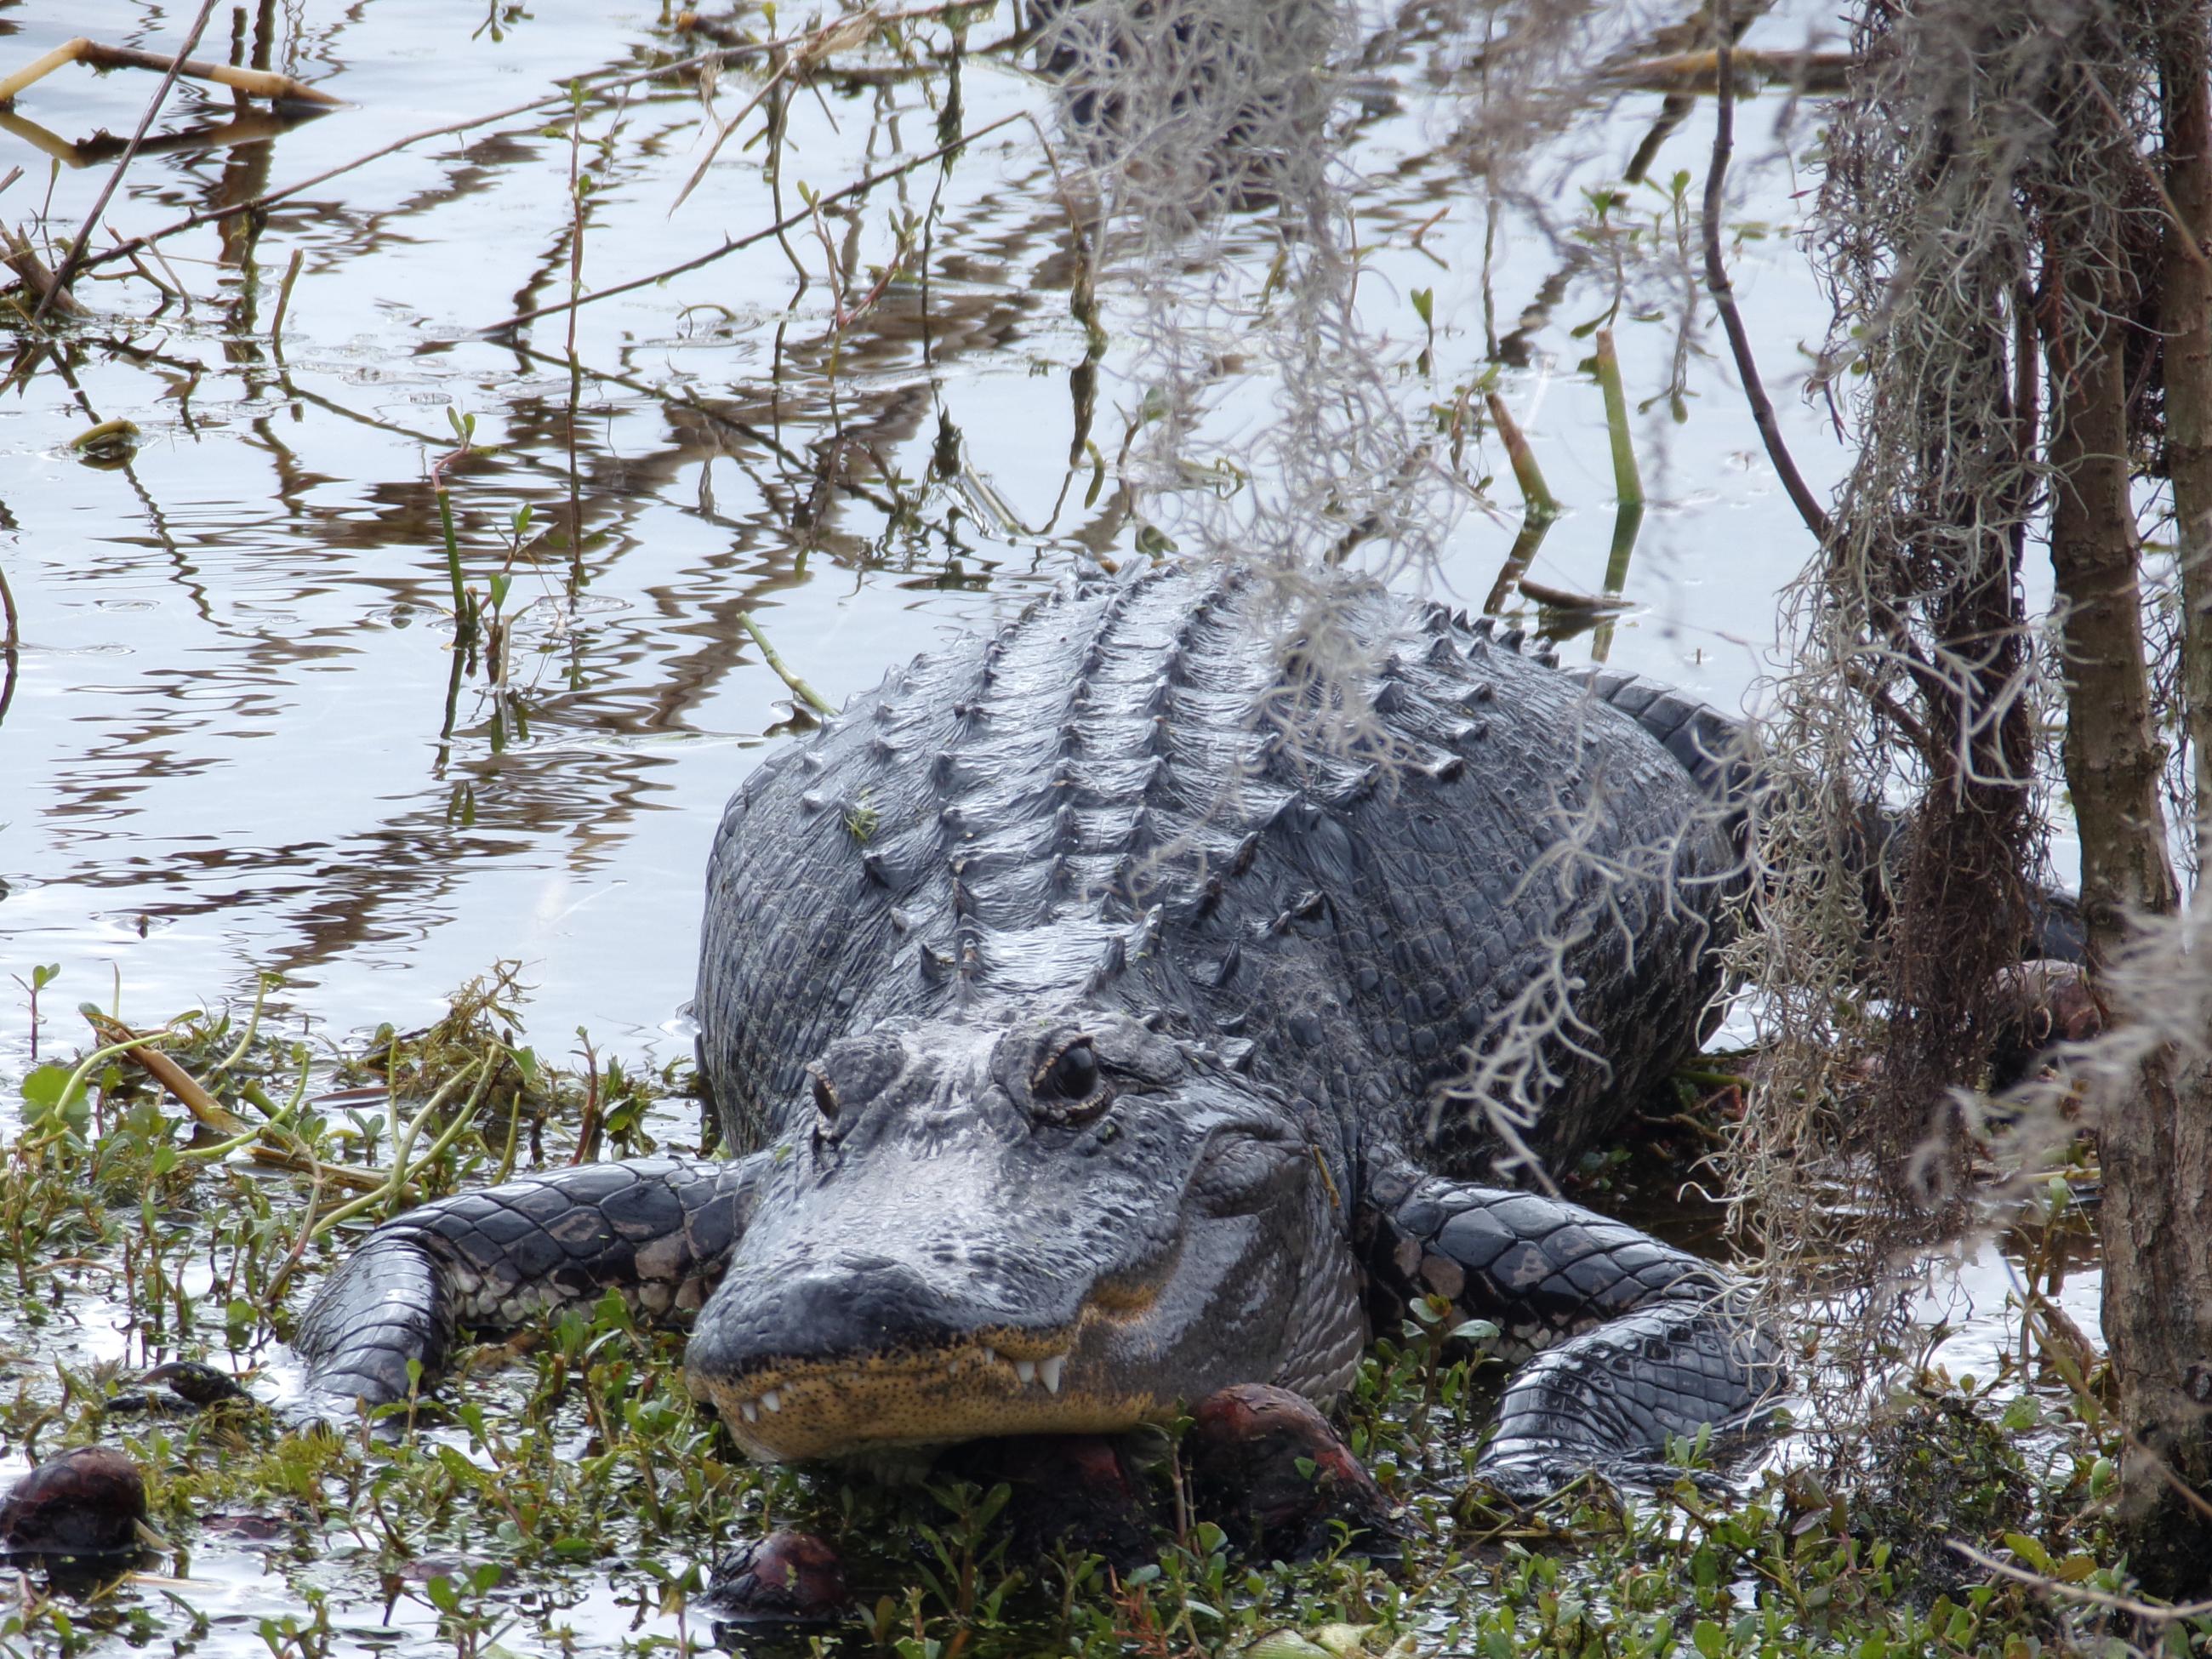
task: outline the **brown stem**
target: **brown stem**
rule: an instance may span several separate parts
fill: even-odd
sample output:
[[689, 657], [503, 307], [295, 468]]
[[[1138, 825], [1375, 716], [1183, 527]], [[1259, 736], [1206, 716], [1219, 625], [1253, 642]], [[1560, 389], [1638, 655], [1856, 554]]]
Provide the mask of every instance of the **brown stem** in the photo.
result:
[[1756, 365], [1748, 334], [1741, 316], [1722, 254], [1721, 236], [1726, 174], [1732, 152], [1735, 55], [1728, 0], [1716, 0], [1714, 13], [1717, 87], [1716, 133], [1704, 195], [1703, 225], [1706, 281], [1723, 324], [1753, 417], [1777, 474], [1806, 526], [1824, 547], [1831, 540], [1832, 526], [1828, 515], [1806, 484], [1787, 448]]
[[[126, 256], [184, 231], [244, 215], [259, 213], [296, 195], [412, 145], [571, 102], [570, 86], [585, 83], [599, 97], [634, 86], [702, 69], [709, 64], [757, 57], [804, 43], [823, 31], [812, 28], [771, 40], [724, 47], [611, 79], [598, 80], [591, 72], [563, 79], [562, 90], [495, 112], [412, 133], [307, 179], [216, 209], [202, 210], [112, 247], [85, 256], [81, 270]], [[912, 8], [874, 16], [878, 25], [936, 17], [957, 9], [973, 0], [947, 0], [947, 3]]]
[[30, 320], [36, 326], [76, 275], [95, 226], [135, 156], [212, 14], [217, 0], [204, 0], [179, 52], [170, 63], [148, 104], [137, 129], [88, 213], [56, 274], [52, 286], [43, 295]]
[[[2212, 1068], [2162, 1047], [2142, 1062], [2130, 1092], [2101, 1116], [2099, 1129], [2105, 1188], [2098, 1218], [2106, 1274], [2102, 1322], [2119, 1392], [2114, 1413], [2128, 1441], [2121, 1460], [2120, 1524], [2133, 1568], [2154, 1592], [2180, 1595], [2212, 1579], [2212, 1530], [2179, 1490], [2212, 1491]], [[2169, 915], [2179, 907], [2158, 795], [2161, 759], [2150, 738], [2133, 538], [2118, 313], [2125, 313], [2117, 247], [2063, 247], [2048, 239], [2045, 260], [2066, 272], [2075, 336], [2085, 337], [2072, 380], [2053, 390], [2053, 416], [2068, 415], [2050, 450], [2057, 471], [2051, 544], [2060, 592], [2075, 608], [2066, 622], [2069, 689], [2066, 763], [2082, 839], [2084, 902], [2093, 966], [2109, 956], [2132, 913]], [[2204, 538], [2207, 416], [2212, 410], [2212, 374], [2208, 374], [2202, 263], [2168, 240], [2162, 264], [2166, 339], [2167, 408], [2185, 596], [2184, 692], [2191, 732], [2204, 715]], [[2156, 22], [2167, 181], [2190, 240], [2204, 227], [2212, 194], [2205, 0], [2177, 0]], [[2133, 155], [2135, 142], [2124, 132], [2103, 143]]]

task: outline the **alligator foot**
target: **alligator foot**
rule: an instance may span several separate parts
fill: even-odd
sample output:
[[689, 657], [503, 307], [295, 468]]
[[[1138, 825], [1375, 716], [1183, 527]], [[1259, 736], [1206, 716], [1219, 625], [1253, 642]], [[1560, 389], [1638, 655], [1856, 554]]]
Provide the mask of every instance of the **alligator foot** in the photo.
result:
[[846, 1620], [854, 1612], [840, 1558], [826, 1541], [810, 1533], [781, 1529], [735, 1547], [717, 1564], [697, 1607], [718, 1626], [731, 1626], [748, 1636], [792, 1634], [828, 1628]]
[[1197, 1404], [1188, 1439], [1200, 1507], [1217, 1517], [1234, 1516], [1231, 1534], [1255, 1552], [1301, 1560], [1328, 1552], [1348, 1533], [1353, 1550], [1382, 1564], [1400, 1559], [1401, 1535], [1384, 1494], [1316, 1407], [1295, 1392], [1262, 1384], [1241, 1384], [1218, 1390]]
[[1610, 1320], [1539, 1354], [1513, 1377], [1501, 1400], [1498, 1426], [1474, 1473], [1500, 1494], [1523, 1504], [1540, 1501], [1589, 1473], [1639, 1484], [1666, 1484], [1684, 1472], [1667, 1460], [1670, 1442], [1692, 1442], [1704, 1428], [1723, 1436], [1752, 1428], [1771, 1414], [1787, 1384], [1780, 1352], [1769, 1335], [1748, 1317], [1739, 1292], [1723, 1288], [1700, 1300], [1660, 1300]]
[[305, 1392], [278, 1407], [296, 1427], [351, 1425], [362, 1410], [398, 1402], [434, 1380], [460, 1331], [486, 1334], [518, 1329], [564, 1307], [589, 1304], [610, 1289], [622, 1292], [641, 1314], [655, 1318], [698, 1307], [715, 1285], [742, 1231], [750, 1186], [762, 1165], [758, 1158], [728, 1164], [664, 1158], [577, 1166], [464, 1193], [422, 1206], [385, 1224], [325, 1283], [299, 1320], [293, 1343], [309, 1365]]
[[1032, 1542], [1040, 1551], [1061, 1543], [1073, 1551], [1096, 1553], [1120, 1570], [1154, 1559], [1153, 1514], [1147, 1482], [1124, 1437], [1084, 1435], [1013, 1437], [968, 1443], [950, 1449], [939, 1466], [945, 1472], [987, 1487], [1004, 1481], [1013, 1492], [1002, 1521], [1018, 1542]]
[[1492, 1322], [1504, 1355], [1535, 1354], [1513, 1378], [1501, 1401], [1498, 1428], [1474, 1473], [1506, 1497], [1539, 1499], [1584, 1472], [1642, 1480], [1665, 1464], [1669, 1442], [1749, 1424], [1779, 1399], [1788, 1382], [1780, 1350], [1752, 1310], [1744, 1286], [1720, 1268], [1619, 1222], [1553, 1197], [1388, 1171], [1375, 1182], [1379, 1204], [1371, 1221], [1370, 1259], [1380, 1282], [1408, 1301], [1416, 1295], [1449, 1298], [1455, 1318]]

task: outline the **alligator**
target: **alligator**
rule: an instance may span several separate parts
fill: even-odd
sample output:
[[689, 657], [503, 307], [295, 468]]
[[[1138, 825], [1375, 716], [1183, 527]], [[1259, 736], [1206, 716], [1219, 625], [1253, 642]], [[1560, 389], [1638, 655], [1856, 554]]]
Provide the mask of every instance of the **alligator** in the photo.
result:
[[[1260, 581], [1212, 565], [1073, 579], [999, 629], [921, 657], [759, 767], [729, 802], [710, 854], [696, 1010], [702, 1088], [731, 1159], [655, 1158], [571, 1168], [432, 1202], [382, 1224], [331, 1277], [298, 1322], [311, 1411], [347, 1419], [434, 1375], [459, 1332], [508, 1328], [616, 1289], [648, 1316], [691, 1315], [686, 1380], [752, 1457], [785, 1462], [1004, 1436], [1109, 1433], [1164, 1418], [1230, 1384], [1271, 1383], [1326, 1402], [1353, 1378], [1376, 1305], [1441, 1295], [1517, 1358], [1479, 1471], [1518, 1486], [1655, 1459], [1668, 1437], [1745, 1420], [1781, 1383], [1779, 1358], [1728, 1276], [1704, 1260], [1548, 1193], [1480, 1183], [1500, 1151], [1496, 1121], [1453, 1094], [1548, 987], [1572, 990], [1572, 1013], [1524, 1056], [1542, 1097], [1517, 1139], [1556, 1165], [1613, 1131], [1698, 1042], [1738, 880], [1741, 776], [1722, 715], [1623, 672], [1569, 673], [1489, 622], [1373, 586], [1348, 588], [1326, 614], [1339, 638], [1297, 635]], [[1352, 696], [1316, 665], [1349, 641], [1369, 664]]]

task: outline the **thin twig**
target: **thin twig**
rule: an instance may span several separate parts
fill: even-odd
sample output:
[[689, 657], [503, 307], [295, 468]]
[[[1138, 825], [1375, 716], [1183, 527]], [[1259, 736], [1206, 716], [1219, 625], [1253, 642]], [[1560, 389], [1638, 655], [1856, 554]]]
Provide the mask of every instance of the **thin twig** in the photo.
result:
[[1984, 1569], [2060, 1598], [2075, 1601], [2126, 1613], [2160, 1626], [2212, 1613], [2212, 1600], [2164, 1607], [2076, 1584], [2070, 1584], [2002, 1562], [1955, 1538], [1947, 1540], [1948, 1547]]
[[56, 302], [65, 314], [76, 315], [84, 310], [72, 297], [60, 291], [53, 270], [47, 267], [27, 237], [9, 226], [0, 225], [0, 261], [14, 271], [27, 293], [46, 301], [58, 295]]
[[250, 1132], [248, 1124], [217, 1101], [182, 1065], [157, 1048], [146, 1036], [134, 1031], [100, 1011], [88, 1006], [82, 1012], [102, 1043], [118, 1045], [120, 1052], [137, 1063], [182, 1104], [198, 1122], [222, 1134], [235, 1136]]
[[1528, 519], [1548, 522], [1558, 516], [1559, 509], [1555, 497], [1552, 495], [1530, 445], [1498, 392], [1486, 393], [1486, 403], [1493, 424], [1506, 448], [1510, 465], [1524, 496]]
[[1717, 0], [1714, 18], [1718, 80], [1715, 137], [1704, 197], [1704, 241], [1707, 283], [1722, 320], [1747, 403], [1771, 463], [1803, 522], [1824, 547], [1832, 537], [1832, 521], [1805, 483], [1786, 447], [1756, 365], [1748, 334], [1740, 314], [1720, 249], [1724, 185], [1733, 140], [1734, 56], [1729, 0]]
[[[151, 314], [158, 316], [171, 299], [183, 299], [182, 293], [149, 269], [136, 253], [131, 256], [131, 265], [140, 276], [163, 295], [163, 305]], [[120, 241], [120, 234], [111, 226], [107, 230], [112, 240]]]
[[760, 230], [726, 241], [707, 252], [659, 271], [571, 299], [520, 312], [477, 331], [481, 335], [495, 336], [550, 315], [660, 283], [674, 276], [691, 271], [806, 222], [817, 209], [862, 195], [885, 182], [951, 154], [999, 129], [1025, 118], [1018, 113], [1002, 117], [931, 150], [873, 173], [837, 191], [823, 195], [805, 210], [787, 215]]
[[672, 218], [706, 175], [725, 143], [739, 125], [766, 99], [788, 70], [793, 60], [787, 58], [782, 60], [735, 115], [721, 124], [708, 149], [667, 210]]
[[20, 617], [13, 594], [7, 580], [4, 568], [0, 568], [0, 623], [4, 623], [4, 635], [0, 636], [0, 649], [3, 649], [12, 665], [20, 645]]
[[836, 714], [836, 708], [787, 667], [749, 612], [740, 611], [737, 619], [762, 653], [764, 661], [813, 712], [825, 717]]
[[41, 298], [30, 319], [35, 327], [76, 275], [95, 226], [135, 156], [210, 17], [217, 0], [204, 0], [181, 49], [171, 62], [148, 104], [137, 129], [84, 221], [55, 276], [54, 283]]
[[[590, 74], [566, 78], [562, 90], [506, 108], [409, 134], [299, 182], [220, 207], [198, 211], [111, 248], [87, 255], [82, 264], [85, 269], [119, 258], [185, 231], [244, 215], [260, 213], [301, 193], [411, 146], [571, 102], [570, 85], [593, 81]], [[809, 30], [751, 45], [722, 47], [650, 69], [592, 83], [588, 88], [596, 97], [698, 70], [736, 58], [750, 58], [803, 43], [818, 31]], [[933, 18], [973, 3], [973, 0], [948, 0], [948, 3], [921, 7], [881, 15], [882, 23]]]

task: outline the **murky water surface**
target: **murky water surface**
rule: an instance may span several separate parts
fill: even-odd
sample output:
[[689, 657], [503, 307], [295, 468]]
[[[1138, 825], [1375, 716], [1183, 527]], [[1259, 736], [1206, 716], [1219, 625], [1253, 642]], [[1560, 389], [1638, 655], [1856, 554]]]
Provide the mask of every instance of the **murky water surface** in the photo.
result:
[[[833, 703], [869, 687], [890, 664], [1010, 611], [1087, 560], [1145, 556], [1109, 469], [1147, 389], [1125, 343], [1133, 272], [1101, 293], [1109, 346], [1089, 414], [1067, 218], [1042, 146], [1018, 123], [684, 275], [493, 335], [514, 315], [692, 261], [825, 193], [1050, 100], [1002, 41], [1011, 9], [973, 24], [958, 77], [869, 48], [789, 102], [779, 186], [746, 125], [678, 206], [713, 131], [759, 88], [754, 68], [650, 82], [571, 123], [558, 89], [573, 76], [647, 68], [711, 46], [649, 7], [377, 3], [216, 9], [198, 56], [269, 62], [345, 100], [319, 118], [283, 120], [183, 82], [106, 210], [94, 249], [317, 175], [404, 137], [543, 99], [542, 107], [415, 143], [257, 213], [189, 230], [78, 285], [94, 315], [15, 362], [0, 399], [0, 559], [21, 611], [24, 647], [0, 723], [0, 967], [60, 966], [43, 1003], [49, 1042], [81, 1042], [74, 1004], [96, 998], [145, 1023], [249, 991], [257, 970], [281, 971], [286, 1015], [337, 1040], [374, 1022], [420, 1023], [496, 957], [523, 963], [533, 1033], [556, 1048], [578, 1025], [626, 1056], [679, 1056], [707, 844], [723, 800], [793, 720], [793, 696], [739, 617]], [[1657, 93], [1560, 112], [1557, 141], [1494, 192], [1454, 142], [1472, 88], [1431, 77], [1429, 45], [1378, 21], [1352, 149], [1363, 314], [1416, 408], [1445, 404], [1491, 370], [1566, 505], [1529, 574], [1583, 593], [1607, 585], [1613, 490], [1587, 326], [1613, 321], [1651, 505], [1621, 584], [1632, 607], [1614, 628], [1566, 644], [1741, 707], [1769, 665], [1777, 599], [1808, 544], [1761, 452], [1699, 285], [1670, 180], [1702, 178], [1712, 110], [1699, 102], [1658, 146], [1648, 185], [1620, 182], [1663, 112]], [[1844, 459], [1826, 415], [1796, 395], [1826, 310], [1795, 241], [1814, 111], [1773, 93], [1744, 106], [1731, 262], [1791, 443], [1818, 489]], [[156, 77], [67, 66], [0, 118], [0, 216], [65, 240], [106, 180]], [[342, 1588], [339, 1648], [442, 1648], [414, 1590], [387, 1607], [342, 1549], [314, 1567], [211, 1528], [180, 1587], [238, 1653], [315, 1577]], [[195, 8], [82, 0], [0, 12], [0, 70], [73, 37], [173, 51]], [[675, 1632], [597, 1566], [549, 1588], [507, 1644], [533, 1648], [565, 1622], [588, 1649]], [[1496, 581], [1519, 522], [1504, 455], [1486, 438], [1497, 485], [1452, 526], [1429, 585], [1479, 605]], [[507, 573], [505, 688], [483, 654], [458, 654], [433, 470], [444, 466], [470, 586]], [[21, 1357], [21, 1375], [116, 1351], [96, 1297], [62, 1310]], [[0, 1072], [13, 1087], [30, 1047], [28, 1010], [13, 994], [0, 1014]], [[1805, 3], [1763, 18], [1754, 44], [1806, 45], [1827, 9]], [[135, 447], [88, 455], [73, 440], [118, 418], [137, 428]], [[1218, 258], [1272, 257], [1258, 224], [1223, 235]], [[456, 416], [472, 422], [476, 453], [454, 460]], [[1415, 309], [1415, 291], [1432, 293], [1433, 355]], [[167, 1620], [161, 1586], [129, 1592]], [[904, 225], [917, 247], [890, 278]]]
[[[672, 205], [706, 145], [696, 85], [640, 85], [618, 114], [592, 111], [574, 158], [558, 107], [420, 143], [276, 207], [161, 244], [190, 310], [135, 278], [85, 285], [100, 315], [0, 398], [0, 502], [27, 648], [0, 741], [0, 918], [11, 969], [59, 962], [58, 1006], [121, 987], [125, 1015], [155, 1019], [281, 970], [293, 1006], [329, 1029], [422, 1015], [495, 955], [525, 962], [538, 1028], [647, 1047], [689, 994], [704, 851], [717, 809], [790, 717], [790, 694], [735, 619], [750, 611], [792, 668], [837, 702], [945, 635], [1016, 607], [1095, 550], [1131, 555], [1108, 491], [1085, 507], [1092, 464], [1068, 465], [1084, 330], [1068, 313], [1069, 234], [1049, 166], [1027, 127], [1000, 128], [945, 175], [928, 167], [823, 215], [845, 280], [833, 287], [820, 235], [775, 240], [577, 313], [574, 384], [560, 316], [495, 343], [476, 331], [568, 291], [573, 160], [592, 184], [580, 240], [587, 289], [648, 276], [775, 219], [759, 153], [732, 144], [681, 208]], [[1613, 309], [1616, 281], [1581, 192], [1617, 177], [1662, 105], [1642, 93], [1593, 115], [1497, 214], [1451, 146], [1448, 103], [1411, 75], [1426, 56], [1408, 40], [1358, 155], [1364, 301], [1404, 361], [1409, 399], [1444, 403], [1492, 362], [1571, 515], [1549, 535], [1532, 574], [1579, 592], [1601, 586], [1613, 514], [1601, 404], [1575, 330]], [[1654, 184], [1618, 211], [1650, 237], [1617, 325], [1653, 509], [1637, 549], [1613, 657], [1735, 705], [1755, 676], [1805, 539], [1772, 478], [1674, 246], [1669, 202]], [[229, 97], [180, 86], [162, 131], [207, 130], [214, 142], [141, 158], [105, 218], [129, 235], [313, 175], [400, 137], [529, 100], [578, 74], [686, 55], [712, 43], [659, 27], [654, 13], [542, 3], [501, 26], [447, 5], [386, 3], [278, 15], [275, 60], [349, 102], [325, 117], [225, 144]], [[1822, 418], [1790, 393], [1824, 312], [1787, 234], [1804, 180], [1766, 141], [1782, 103], [1749, 108], [1742, 218], [1770, 234], [1737, 252], [1737, 275], [1806, 465], [1829, 474], [1841, 453]], [[26, 174], [0, 202], [19, 219], [46, 201], [58, 232], [72, 228], [109, 173], [70, 147], [135, 127], [155, 77], [68, 67], [23, 94], [0, 149]], [[784, 205], [936, 146], [944, 76], [878, 75], [792, 101]], [[429, 470], [454, 447], [453, 413], [488, 449], [450, 472], [470, 584], [501, 568], [517, 507], [533, 514], [509, 592], [514, 699], [502, 709], [479, 662], [453, 690], [451, 599]], [[5, 58], [24, 63], [68, 34], [154, 46], [184, 27], [167, 9], [94, 3], [15, 15]], [[1498, 453], [1498, 514], [1468, 512], [1433, 581], [1479, 603], [1510, 548], [1519, 504]], [[893, 250], [892, 222], [936, 204], [928, 289], [903, 277], [842, 334], [835, 325]], [[976, 51], [960, 77], [967, 129], [1048, 102], [1016, 61]], [[1091, 436], [1110, 460], [1144, 392], [1108, 354]], [[126, 465], [88, 465], [70, 441], [116, 417], [143, 434]], [[1653, 176], [1702, 168], [1710, 111], [1697, 110], [1660, 153]], [[1434, 291], [1436, 370], [1420, 377], [1413, 289]], [[755, 82], [732, 65], [714, 106], [734, 115]], [[301, 257], [279, 343], [270, 338], [280, 283]], [[1107, 327], [1134, 302], [1109, 286]]]

